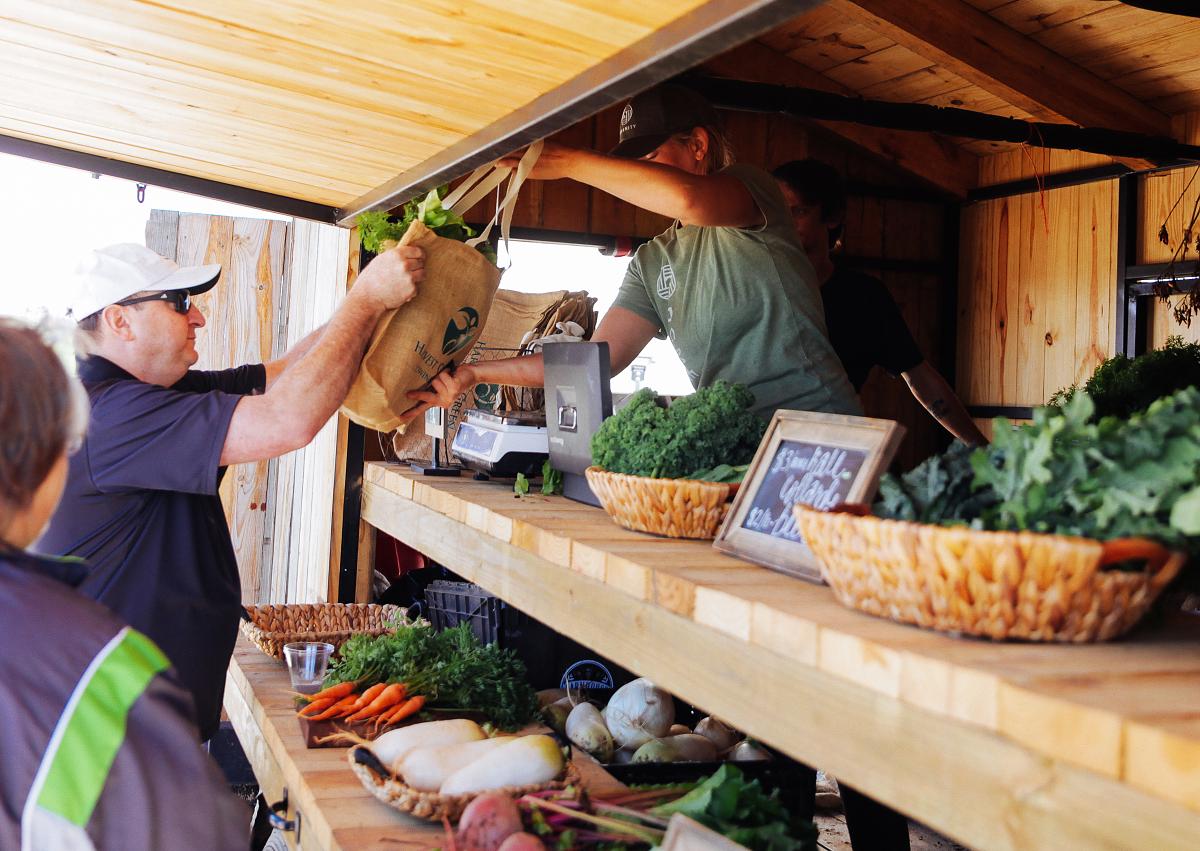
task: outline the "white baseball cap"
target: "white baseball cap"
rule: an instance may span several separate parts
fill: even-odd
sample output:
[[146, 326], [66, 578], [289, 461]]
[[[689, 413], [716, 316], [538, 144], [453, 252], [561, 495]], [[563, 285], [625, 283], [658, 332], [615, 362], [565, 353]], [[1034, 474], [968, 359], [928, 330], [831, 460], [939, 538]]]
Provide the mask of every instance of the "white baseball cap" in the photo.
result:
[[80, 260], [72, 274], [70, 299], [66, 315], [77, 322], [106, 307], [141, 291], [157, 292], [187, 289], [192, 296], [204, 293], [215, 285], [222, 270], [219, 264], [183, 267], [144, 246], [133, 243], [122, 243], [91, 251]]

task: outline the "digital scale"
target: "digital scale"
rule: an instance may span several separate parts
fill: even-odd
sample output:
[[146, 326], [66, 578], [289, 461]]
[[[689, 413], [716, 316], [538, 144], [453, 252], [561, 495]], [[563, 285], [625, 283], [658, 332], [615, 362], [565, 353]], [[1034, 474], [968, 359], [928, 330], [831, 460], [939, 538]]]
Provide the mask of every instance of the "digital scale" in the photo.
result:
[[472, 409], [467, 412], [466, 418], [459, 426], [451, 447], [453, 455], [468, 469], [496, 477], [514, 477], [519, 473], [527, 475], [540, 475], [543, 463], [548, 458], [548, 438], [544, 411], [496, 413], [484, 410]]

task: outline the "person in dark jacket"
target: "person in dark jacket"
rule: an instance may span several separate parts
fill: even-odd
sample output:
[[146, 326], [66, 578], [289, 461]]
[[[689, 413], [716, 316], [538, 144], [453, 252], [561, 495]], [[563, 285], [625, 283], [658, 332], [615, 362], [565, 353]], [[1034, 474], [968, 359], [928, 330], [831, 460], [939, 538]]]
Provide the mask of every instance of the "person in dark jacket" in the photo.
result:
[[38, 536], [56, 505], [67, 477], [67, 451], [82, 437], [88, 403], [81, 389], [37, 332], [10, 319], [0, 320], [0, 619], [6, 649], [0, 656], [0, 729], [5, 730], [0, 761], [0, 848], [27, 851], [50, 849], [114, 849], [134, 851], [180, 847], [231, 849], [248, 847], [248, 809], [228, 792], [210, 758], [198, 745], [190, 697], [177, 683], [165, 656], [149, 638], [125, 625], [108, 610], [73, 590], [87, 573], [82, 563], [32, 555], [24, 549]]
[[235, 642], [241, 607], [240, 577], [217, 487], [228, 465], [269, 459], [306, 445], [340, 406], [356, 374], [370, 336], [383, 312], [410, 301], [423, 274], [423, 251], [407, 245], [380, 254], [364, 270], [327, 325], [305, 338], [279, 361], [212, 372], [189, 369], [197, 362], [196, 333], [206, 322], [191, 298], [216, 286], [220, 266], [180, 267], [141, 245], [121, 244], [90, 252], [76, 270], [70, 314], [78, 321], [86, 353], [77, 366], [91, 403], [91, 421], [80, 451], [71, 459], [63, 503], [37, 547], [41, 553], [84, 558], [90, 570], [79, 589], [152, 638], [162, 648], [194, 698], [201, 737], [207, 740], [218, 730], [226, 672]]
[[913, 338], [892, 297], [880, 279], [836, 265], [833, 256], [844, 228], [846, 201], [842, 178], [834, 168], [814, 158], [787, 162], [772, 171], [788, 204], [796, 233], [815, 271], [820, 284], [828, 336], [856, 391], [860, 391], [874, 366], [881, 366], [892, 375], [903, 378], [913, 395], [944, 428], [957, 438], [973, 446], [987, 442], [946, 380], [924, 357]]

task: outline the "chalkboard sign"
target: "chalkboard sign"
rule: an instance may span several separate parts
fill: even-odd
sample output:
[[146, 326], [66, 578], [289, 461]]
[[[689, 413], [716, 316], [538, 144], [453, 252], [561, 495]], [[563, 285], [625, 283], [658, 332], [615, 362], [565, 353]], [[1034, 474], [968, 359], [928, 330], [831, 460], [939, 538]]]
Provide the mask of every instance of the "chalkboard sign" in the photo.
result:
[[879, 478], [889, 464], [905, 430], [895, 421], [808, 412], [778, 411], [772, 420], [714, 545], [718, 550], [813, 581], [821, 581], [818, 561], [801, 537], [791, 509], [798, 503], [826, 509], [848, 502], [866, 502], [874, 497]]
[[742, 528], [774, 537], [797, 541], [801, 540], [792, 508], [798, 503], [824, 509], [833, 507], [848, 501], [850, 489], [867, 456], [867, 451], [781, 439], [765, 472], [742, 524]]

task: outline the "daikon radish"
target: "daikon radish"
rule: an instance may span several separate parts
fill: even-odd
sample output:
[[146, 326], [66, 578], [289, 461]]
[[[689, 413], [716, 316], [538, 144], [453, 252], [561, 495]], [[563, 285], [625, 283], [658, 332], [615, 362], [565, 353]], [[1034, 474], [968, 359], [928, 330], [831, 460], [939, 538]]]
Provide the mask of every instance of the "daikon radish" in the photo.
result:
[[381, 761], [395, 771], [399, 760], [409, 752], [418, 748], [435, 747], [485, 739], [485, 734], [476, 722], [466, 719], [451, 719], [410, 725], [387, 732], [370, 743], [370, 748]]
[[553, 739], [545, 735], [522, 736], [489, 752], [453, 774], [443, 784], [439, 792], [444, 795], [459, 795], [513, 786], [523, 786], [545, 783], [558, 776], [564, 765], [563, 753]]
[[396, 762], [395, 770], [409, 786], [424, 791], [437, 791], [450, 775], [479, 758], [489, 751], [513, 741], [515, 736], [498, 736], [497, 737], [437, 747], [419, 747], [411, 750]]

